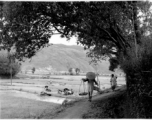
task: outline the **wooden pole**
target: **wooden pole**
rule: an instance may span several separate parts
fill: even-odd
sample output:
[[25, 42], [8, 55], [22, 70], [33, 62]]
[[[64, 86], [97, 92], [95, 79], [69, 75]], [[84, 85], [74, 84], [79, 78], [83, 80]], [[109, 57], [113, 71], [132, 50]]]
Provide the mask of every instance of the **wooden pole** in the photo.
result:
[[95, 67], [97, 78], [97, 80], [99, 88], [100, 88], [100, 82], [98, 78], [98, 74], [97, 67], [98, 64], [96, 62]]
[[10, 57], [10, 69], [11, 81], [11, 86], [12, 84], [12, 61]]
[[133, 13], [133, 17], [131, 18], [133, 18], [132, 22], [133, 22], [134, 36], [135, 52], [136, 59], [138, 56], [138, 45], [136, 44], [138, 44], [137, 41], [138, 40], [139, 42], [139, 38], [137, 36], [137, 32], [139, 29], [138, 25], [136, 24], [138, 24], [137, 21], [137, 1], [133, 1], [133, 5], [132, 9]]
[[12, 56], [10, 54], [10, 50], [8, 50], [8, 57], [9, 61], [10, 73], [11, 84], [12, 86]]

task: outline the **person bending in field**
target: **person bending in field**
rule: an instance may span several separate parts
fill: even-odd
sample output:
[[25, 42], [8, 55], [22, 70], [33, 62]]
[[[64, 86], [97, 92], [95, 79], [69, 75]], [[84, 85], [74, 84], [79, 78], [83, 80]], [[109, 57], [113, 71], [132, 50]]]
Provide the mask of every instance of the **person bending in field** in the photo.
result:
[[[88, 93], [89, 101], [91, 102], [92, 101], [92, 97], [93, 91], [94, 90], [98, 91], [98, 93], [102, 93], [102, 92], [98, 86], [97, 88], [98, 84], [97, 81], [95, 79], [95, 74], [92, 72], [88, 72], [90, 73], [87, 73], [86, 77], [88, 78], [82, 78], [82, 79], [85, 83], [87, 80], [88, 84]], [[87, 76], [89, 75], [87, 74], [92, 75], [91, 77]], [[96, 87], [94, 84], [94, 83], [97, 85]], [[93, 76], [93, 77], [92, 78], [92, 76]]]
[[64, 90], [60, 90], [59, 88], [58, 92], [59, 94], [68, 95], [72, 95], [74, 93], [72, 89], [71, 90], [67, 88], [62, 89]]
[[47, 87], [49, 86], [45, 86], [45, 91], [51, 92], [51, 90]]
[[114, 91], [117, 85], [117, 80], [116, 82], [117, 76], [113, 76], [115, 75], [113, 74], [112, 73], [110, 81], [111, 85], [111, 89]]

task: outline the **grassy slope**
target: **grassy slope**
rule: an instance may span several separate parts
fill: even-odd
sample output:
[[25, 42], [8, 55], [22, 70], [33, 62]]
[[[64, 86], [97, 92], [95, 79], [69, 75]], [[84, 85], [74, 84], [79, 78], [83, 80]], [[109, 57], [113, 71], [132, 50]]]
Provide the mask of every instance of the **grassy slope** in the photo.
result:
[[[43, 49], [36, 54], [37, 55], [32, 58], [31, 62], [27, 62], [27, 61], [23, 64], [22, 68], [23, 70], [27, 69], [31, 69], [32, 67], [41, 68], [48, 67], [50, 65], [54, 68], [59, 71], [67, 71], [69, 67], [77, 68], [77, 67], [81, 69], [81, 70], [85, 72], [90, 71], [94, 71], [94, 68], [90, 65], [89, 64], [89, 58], [86, 57], [86, 51], [84, 51], [82, 47], [78, 46], [68, 46], [60, 44], [57, 45], [54, 45]], [[108, 70], [109, 64], [109, 62], [107, 61], [102, 61], [102, 63], [100, 63], [98, 68], [101, 74], [102, 73], [112, 73]]]
[[127, 103], [126, 98], [126, 91], [123, 92], [119, 94], [115, 95], [114, 95], [105, 99], [96, 101], [94, 102], [92, 102], [91, 107], [86, 114], [83, 115], [83, 118], [88, 119], [101, 119], [105, 118], [103, 119], [112, 118], [126, 118], [127, 114], [128, 114], [126, 108], [127, 108], [126, 103]]

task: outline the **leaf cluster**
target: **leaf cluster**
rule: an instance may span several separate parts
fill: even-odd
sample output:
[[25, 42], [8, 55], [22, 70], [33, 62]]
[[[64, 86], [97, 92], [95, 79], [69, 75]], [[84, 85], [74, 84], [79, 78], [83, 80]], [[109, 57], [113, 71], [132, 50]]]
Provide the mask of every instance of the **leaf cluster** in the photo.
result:
[[[89, 50], [88, 57], [97, 58], [98, 61], [102, 56], [106, 55], [111, 58], [112, 56], [120, 58], [120, 52], [123, 52], [123, 56], [127, 54], [127, 48], [130, 47], [130, 43], [133, 43], [135, 38], [135, 26], [139, 27], [139, 19], [135, 19], [139, 12], [145, 10], [144, 6], [148, 6], [147, 11], [148, 11], [150, 7], [149, 3], [133, 1], [129, 1], [119, 2], [112, 1], [110, 2], [3, 2], [1, 22], [1, 33], [0, 37], [3, 48], [10, 50], [11, 47], [15, 48], [17, 58], [21, 59], [25, 57], [31, 58], [35, 53], [43, 47], [47, 46], [49, 41], [50, 37], [55, 34], [59, 34], [63, 37], [65, 37], [69, 40], [71, 36], [76, 36], [78, 44], [83, 44], [84, 48]], [[141, 33], [137, 32], [136, 37]], [[143, 6], [141, 3], [145, 3]]]
[[3, 2], [2, 12], [0, 33], [1, 49], [5, 49], [9, 51], [13, 51], [15, 53], [15, 57], [20, 60], [23, 60], [23, 58], [30, 58], [35, 55], [36, 52], [41, 48], [46, 46], [49, 41], [49, 37], [50, 37], [48, 26], [45, 26], [45, 22], [47, 22], [39, 15], [37, 5], [33, 3], [23, 2]]
[[14, 62], [11, 64], [9, 64], [9, 60], [8, 57], [4, 56], [0, 56], [0, 76], [3, 77], [10, 77], [10, 69], [12, 69], [12, 76], [15, 76], [20, 70], [20, 64], [18, 62]]

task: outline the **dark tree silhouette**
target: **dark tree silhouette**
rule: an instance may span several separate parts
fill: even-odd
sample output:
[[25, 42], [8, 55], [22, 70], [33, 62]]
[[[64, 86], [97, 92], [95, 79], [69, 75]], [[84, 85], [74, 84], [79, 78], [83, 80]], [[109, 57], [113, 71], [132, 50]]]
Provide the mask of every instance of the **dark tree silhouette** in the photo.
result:
[[35, 68], [34, 66], [32, 69], [32, 73], [34, 74], [36, 69]]
[[76, 68], [75, 71], [78, 76], [80, 72], [80, 69], [78, 68]]

